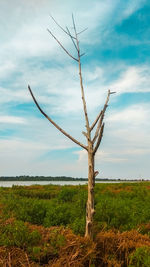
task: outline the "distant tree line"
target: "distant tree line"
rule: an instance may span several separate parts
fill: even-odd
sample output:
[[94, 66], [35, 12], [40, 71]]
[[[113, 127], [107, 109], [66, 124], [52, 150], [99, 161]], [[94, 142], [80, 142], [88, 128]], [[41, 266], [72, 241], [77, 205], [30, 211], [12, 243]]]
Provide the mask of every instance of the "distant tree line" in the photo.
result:
[[[88, 181], [88, 178], [76, 178], [64, 176], [54, 176], [56, 177], [50, 176], [34, 176], [23, 175], [19, 176], [2, 176], [0, 177], [0, 181]], [[121, 181], [147, 181], [150, 179], [118, 179], [100, 178], [96, 178], [96, 181]]]
[[22, 175], [20, 176], [6, 176], [0, 177], [0, 181], [80, 181], [78, 180], [83, 181], [87, 181], [87, 178], [77, 178], [62, 176], [58, 176], [54, 177], [50, 176], [34, 176]]
[[[22, 175], [20, 176], [2, 176], [0, 177], [0, 181], [88, 181], [88, 179], [86, 178], [76, 178], [64, 176], [54, 176], [56, 177], [48, 176], [34, 176]], [[98, 178], [95, 180], [100, 181], [112, 181], [115, 179], [102, 178], [104, 179]]]

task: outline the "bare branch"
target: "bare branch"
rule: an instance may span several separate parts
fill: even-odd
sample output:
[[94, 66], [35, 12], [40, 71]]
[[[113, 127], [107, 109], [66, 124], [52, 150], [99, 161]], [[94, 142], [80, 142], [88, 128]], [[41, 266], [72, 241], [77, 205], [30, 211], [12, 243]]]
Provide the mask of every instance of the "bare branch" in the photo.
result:
[[117, 92], [113, 91], [111, 92], [110, 90], [110, 94], [115, 94]]
[[93, 154], [95, 155], [96, 152], [101, 142], [103, 135], [104, 128], [104, 124], [103, 122], [100, 132], [97, 142], [97, 143], [94, 149]]
[[[90, 128], [90, 130], [91, 132], [97, 123], [103, 112], [103, 110], [101, 111], [100, 112], [97, 117], [93, 123]], [[108, 91], [109, 95], [113, 94], [117, 93], [112, 91], [113, 92], [111, 92], [110, 90]], [[109, 99], [108, 100], [109, 102]]]
[[101, 127], [101, 122], [103, 121], [99, 120], [99, 123], [98, 123], [96, 131], [93, 139], [92, 142], [94, 144], [98, 136], [99, 131]]
[[93, 140], [92, 141], [93, 145], [96, 140], [98, 136], [99, 132], [100, 131], [101, 131], [102, 124], [104, 117], [105, 112], [108, 105], [108, 103], [110, 95], [110, 90], [108, 90], [108, 93], [106, 101], [100, 117], [99, 122], [97, 126], [97, 127]]
[[75, 32], [76, 38], [77, 40], [77, 33], [75, 23], [73, 13], [72, 15], [72, 19], [74, 30]]
[[104, 119], [105, 112], [108, 106], [109, 99], [111, 94], [115, 93], [116, 92], [111, 92], [109, 89], [108, 92], [105, 104], [104, 103], [104, 107], [101, 114], [97, 128], [95, 135], [92, 141], [94, 145], [94, 143], [96, 140], [98, 136], [97, 144], [96, 145], [93, 153], [95, 154], [99, 146], [102, 139], [104, 127], [103, 119]]
[[83, 148], [87, 150], [87, 147], [74, 138], [65, 131], [60, 127], [42, 110], [34, 96], [32, 91], [29, 85], [28, 84], [28, 88], [33, 99], [37, 107], [40, 111], [53, 125], [61, 132], [75, 143], [82, 147]]
[[70, 31], [69, 30], [67, 26], [66, 28], [68, 32], [68, 34], [71, 39], [76, 50], [78, 51], [77, 47], [74, 40], [71, 35]]
[[78, 33], [76, 34], [78, 35], [82, 33], [88, 29], [89, 28], [85, 28], [85, 29], [81, 31]]
[[[65, 33], [70, 36], [70, 34], [68, 34], [68, 32], [59, 24], [58, 23], [53, 17], [51, 14], [50, 16], [58, 27]], [[75, 37], [71, 35], [71, 38], [75, 39]]]
[[95, 171], [94, 174], [95, 178], [99, 173], [99, 171]]
[[81, 53], [83, 54], [80, 54], [80, 58], [85, 55], [85, 53]]
[[89, 140], [90, 138], [90, 132], [89, 121], [88, 117], [86, 104], [84, 92], [83, 83], [82, 74], [81, 67], [81, 63], [80, 58], [81, 58], [80, 54], [80, 50], [78, 37], [77, 34], [76, 27], [73, 14], [72, 13], [72, 18], [74, 30], [76, 38], [76, 41], [78, 53], [78, 57], [79, 73], [80, 81], [81, 93], [83, 105], [84, 114], [85, 116], [86, 126], [88, 137]]
[[70, 54], [61, 43], [53, 34], [48, 28], [47, 30], [51, 35], [57, 42], [68, 55], [73, 59], [78, 62], [78, 59], [77, 59]]
[[90, 136], [87, 134], [89, 133], [87, 133], [83, 131], [82, 130], [82, 134], [87, 138], [87, 141], [91, 142]]
[[88, 137], [86, 132], [82, 131], [82, 133], [87, 139]]
[[90, 130], [91, 132], [97, 123], [102, 114], [102, 112], [101, 110], [97, 117], [93, 123], [90, 128]]

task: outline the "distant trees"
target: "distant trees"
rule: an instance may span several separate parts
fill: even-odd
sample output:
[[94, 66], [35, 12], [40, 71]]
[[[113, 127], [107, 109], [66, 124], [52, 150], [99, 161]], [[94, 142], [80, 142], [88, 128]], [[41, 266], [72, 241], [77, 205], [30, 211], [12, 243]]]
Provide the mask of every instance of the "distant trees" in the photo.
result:
[[[45, 113], [39, 105], [29, 85], [28, 88], [33, 99], [37, 107], [40, 111], [49, 121], [52, 124], [61, 132], [75, 143], [87, 151], [88, 159], [88, 196], [86, 208], [86, 223], [85, 236], [91, 238], [93, 237], [93, 217], [95, 212], [94, 205], [94, 192], [95, 178], [99, 171], [95, 171], [95, 156], [97, 151], [99, 147], [103, 136], [104, 128], [104, 117], [106, 110], [108, 106], [109, 99], [111, 94], [116, 93], [108, 90], [107, 97], [103, 109], [99, 113], [94, 122], [90, 126], [84, 91], [82, 75], [81, 62], [81, 58], [84, 54], [80, 50], [79, 39], [79, 35], [87, 29], [77, 32], [76, 26], [73, 15], [72, 16], [73, 29], [74, 33], [72, 34], [67, 26], [65, 30], [61, 25], [60, 26], [57, 22], [51, 15], [51, 17], [57, 25], [71, 40], [73, 44], [76, 51], [77, 56], [75, 57], [70, 53], [49, 29], [47, 30], [50, 34], [56, 41], [59, 45], [65, 52], [67, 55], [77, 62], [79, 70], [79, 78], [80, 82], [81, 94], [83, 104], [83, 108], [85, 120], [85, 124], [86, 130], [82, 132], [86, 139], [87, 143], [86, 145], [82, 143], [73, 137], [69, 134], [63, 129], [50, 117]], [[95, 132], [92, 138], [91, 132], [96, 128]]]
[[87, 181], [87, 179], [85, 178], [77, 178], [62, 176], [50, 177], [52, 176], [28, 176], [24, 175], [22, 176], [14, 176], [10, 177], [12, 176], [5, 177], [7, 176], [1, 177], [0, 176], [0, 181]]

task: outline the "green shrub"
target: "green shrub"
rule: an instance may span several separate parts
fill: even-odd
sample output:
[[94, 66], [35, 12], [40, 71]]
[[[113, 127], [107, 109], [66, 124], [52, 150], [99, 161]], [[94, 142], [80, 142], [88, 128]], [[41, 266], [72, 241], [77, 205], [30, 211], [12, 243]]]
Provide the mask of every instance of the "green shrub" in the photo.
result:
[[47, 190], [31, 189], [33, 190], [29, 189], [20, 187], [15, 187], [14, 186], [13, 191], [15, 194], [16, 195], [23, 197], [30, 198], [45, 199], [51, 199], [55, 197], [57, 193], [54, 191]]
[[53, 205], [49, 205], [43, 224], [47, 227], [54, 226], [62, 225], [66, 226], [67, 225], [73, 220], [71, 212], [72, 213], [70, 205], [67, 203], [60, 204], [56, 203], [51, 204]]
[[66, 241], [65, 236], [60, 233], [60, 230], [54, 229], [54, 230], [50, 232], [50, 235], [49, 240], [50, 244], [53, 249], [53, 253], [56, 253], [57, 254], [59, 249], [65, 245]]
[[137, 227], [138, 224], [149, 222], [150, 218], [149, 208], [150, 204], [150, 195], [146, 194], [145, 194], [145, 190], [141, 191], [144, 193], [137, 193], [141, 190], [136, 188], [136, 194], [135, 196], [135, 192], [131, 192], [121, 191], [119, 193], [111, 192], [107, 192], [107, 191], [100, 194], [98, 194], [98, 190], [97, 189], [96, 196], [96, 208], [95, 221], [102, 225], [102, 224], [106, 225], [107, 223], [107, 229], [110, 228], [114, 228], [118, 229], [122, 231], [129, 230]]
[[77, 234], [84, 235], [85, 231], [85, 216], [83, 217], [80, 218], [80, 217], [74, 219], [70, 225], [69, 225], [75, 234]]
[[77, 190], [74, 188], [70, 187], [66, 187], [64, 186], [61, 190], [59, 194], [58, 195], [58, 200], [64, 202], [72, 202], [74, 197], [77, 193]]
[[41, 251], [41, 247], [37, 246], [35, 246], [31, 249], [32, 248], [28, 248], [28, 252], [30, 253], [32, 259], [36, 261], [40, 259], [40, 255], [42, 250]]
[[[55, 186], [49, 185], [47, 186], [38, 186], [38, 188], [33, 186], [31, 188], [21, 187], [6, 189], [1, 190], [1, 201], [3, 208], [3, 213], [1, 217], [6, 218], [13, 217], [18, 220], [27, 221], [34, 224], [43, 225], [47, 227], [61, 225], [71, 227], [76, 234], [80, 233], [80, 234], [84, 233], [85, 223], [87, 192], [87, 186]], [[97, 230], [105, 228], [105, 230], [112, 228], [115, 228], [124, 231], [139, 227], [139, 225], [148, 223], [150, 220], [150, 214], [149, 210], [150, 202], [150, 190], [148, 190], [148, 184], [142, 183], [122, 183], [118, 184], [95, 184], [95, 206], [96, 212], [94, 218], [94, 222]], [[51, 196], [56, 196], [51, 199], [48, 198], [49, 192]], [[41, 198], [46, 198], [45, 200]]]
[[5, 206], [4, 213], [8, 214], [9, 212], [10, 214], [10, 216], [16, 216], [14, 217], [18, 220], [21, 220], [31, 222], [31, 223], [40, 225], [43, 223], [46, 213], [46, 202], [42, 200], [22, 198], [13, 196], [11, 196], [5, 200]]
[[22, 248], [36, 244], [40, 241], [41, 237], [39, 232], [36, 230], [32, 232], [30, 232], [27, 226], [21, 221], [14, 221], [13, 223], [9, 224], [1, 225], [0, 228], [0, 245], [3, 246], [16, 246]]
[[143, 247], [137, 248], [136, 251], [129, 256], [129, 267], [149, 267], [150, 265], [150, 247], [144, 246]]

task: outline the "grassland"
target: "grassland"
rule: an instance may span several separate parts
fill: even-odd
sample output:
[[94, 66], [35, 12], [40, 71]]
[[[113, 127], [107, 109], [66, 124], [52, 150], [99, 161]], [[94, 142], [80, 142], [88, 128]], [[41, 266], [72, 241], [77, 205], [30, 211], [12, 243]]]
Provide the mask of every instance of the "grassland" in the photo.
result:
[[57, 186], [51, 185], [41, 186], [37, 185], [28, 187], [14, 186], [11, 188], [0, 188], [0, 266], [69, 266], [83, 266], [87, 267], [110, 266], [130, 266], [143, 266], [147, 267], [150, 266], [150, 182], [140, 182], [136, 183], [96, 184], [95, 189], [95, 205], [96, 211], [94, 219], [94, 241], [90, 241], [84, 238], [86, 204], [87, 194], [87, 186]]

